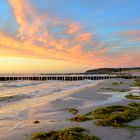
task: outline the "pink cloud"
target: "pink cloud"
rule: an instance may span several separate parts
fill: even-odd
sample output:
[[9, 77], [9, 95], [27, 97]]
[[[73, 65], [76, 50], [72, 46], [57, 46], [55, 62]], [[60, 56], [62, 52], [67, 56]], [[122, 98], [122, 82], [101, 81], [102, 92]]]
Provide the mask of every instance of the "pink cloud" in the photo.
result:
[[[113, 66], [128, 65], [134, 61], [137, 66], [138, 62], [139, 57], [140, 58], [137, 52], [123, 52], [118, 54], [108, 55], [111, 49], [103, 42], [93, 38], [97, 38], [95, 33], [87, 32], [84, 29], [80, 24], [72, 21], [68, 22], [69, 21], [62, 21], [51, 16], [46, 14], [41, 16], [38, 11], [34, 10], [34, 9], [31, 3], [27, 3], [27, 1], [23, 0], [9, 0], [10, 4], [13, 9], [13, 12], [16, 18], [16, 20], [20, 27], [19, 28], [17, 36], [18, 36], [18, 39], [15, 39], [7, 35], [0, 33], [0, 44], [1, 48], [0, 55], [4, 55], [25, 57], [44, 58], [48, 58], [60, 60], [71, 61], [76, 63], [80, 63], [85, 65], [89, 65], [94, 67], [109, 66]], [[58, 38], [50, 32], [57, 26], [55, 25], [64, 25], [67, 27], [65, 31], [61, 31], [60, 34], [66, 37], [64, 38]], [[124, 36], [132, 37], [140, 35], [140, 31], [128, 31], [121, 34]], [[92, 45], [90, 50], [86, 49], [90, 43]], [[30, 22], [27, 17], [32, 18]]]
[[75, 23], [70, 23], [68, 27], [67, 33], [69, 34], [73, 34], [80, 30], [81, 26], [79, 24]]
[[82, 33], [75, 38], [75, 42], [87, 42], [91, 41], [92, 38], [92, 34], [90, 33]]
[[127, 37], [133, 37], [140, 36], [140, 30], [129, 30], [131, 31], [121, 32], [120, 34]]
[[135, 38], [130, 40], [130, 42], [140, 42], [140, 36], [139, 38]]
[[139, 42], [140, 40], [140, 30], [131, 30], [127, 31], [119, 33], [119, 34], [121, 37], [125, 37], [129, 42]]

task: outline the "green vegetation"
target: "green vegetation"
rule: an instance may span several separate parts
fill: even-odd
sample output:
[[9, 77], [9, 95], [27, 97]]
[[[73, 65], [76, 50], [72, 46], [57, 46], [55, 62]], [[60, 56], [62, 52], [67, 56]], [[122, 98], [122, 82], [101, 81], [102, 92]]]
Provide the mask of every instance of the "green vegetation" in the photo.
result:
[[135, 79], [134, 84], [132, 86], [140, 87], [140, 79]]
[[113, 82], [112, 85], [116, 85], [123, 84], [123, 82]]
[[122, 74], [121, 75], [129, 73], [132, 71], [133, 72], [139, 72], [140, 71], [140, 67], [133, 67], [131, 68], [102, 68], [94, 69], [86, 71], [86, 73], [97, 74], [114, 74], [112, 73], [116, 74], [120, 74], [118, 75]]
[[39, 120], [36, 120], [32, 123], [37, 124], [41, 123], [40, 122]]
[[7, 101], [16, 100], [21, 98], [22, 97], [18, 95], [14, 95], [12, 96], [8, 96], [0, 97], [0, 102], [3, 101]]
[[[73, 121], [77, 121], [79, 122], [91, 120], [96, 119], [95, 124], [101, 126], [106, 126], [123, 127], [125, 126], [130, 127], [132, 126], [124, 124], [127, 123], [133, 120], [135, 120], [140, 117], [140, 104], [138, 103], [132, 102], [128, 104], [128, 106], [119, 105], [115, 105], [103, 107], [100, 107], [82, 116], [78, 116], [71, 119], [69, 119]], [[135, 127], [134, 125], [133, 128]]]
[[129, 125], [125, 125], [123, 126], [129, 129], [136, 129], [140, 128], [140, 126]]
[[93, 115], [94, 115], [96, 119], [98, 119], [95, 123], [95, 124], [103, 126], [112, 126], [119, 127], [124, 126], [124, 123], [126, 123], [136, 119], [139, 117], [140, 117], [140, 104], [136, 103], [129, 103], [129, 106], [114, 105], [105, 107], [97, 108], [98, 109], [94, 110]]
[[135, 102], [131, 102], [127, 105], [133, 107], [139, 107], [140, 109], [140, 104]]
[[87, 134], [83, 132], [88, 132], [87, 130], [79, 127], [72, 127], [74, 128], [63, 129], [65, 130], [60, 130], [56, 131], [54, 130], [47, 132], [41, 132], [33, 134], [32, 133], [31, 140], [98, 140], [100, 139], [94, 136], [90, 136]]
[[124, 97], [131, 99], [140, 100], [140, 96], [138, 96], [131, 94], [129, 94]]
[[97, 119], [104, 119], [110, 117], [111, 114], [112, 116], [112, 112], [114, 115], [116, 111], [117, 113], [120, 112], [121, 112], [125, 110], [129, 108], [127, 106], [117, 105], [111, 105], [113, 106], [101, 107], [100, 107], [96, 109], [92, 112], [90, 112], [90, 115], [92, 115]]
[[66, 110], [70, 113], [74, 114], [74, 115], [78, 113], [78, 110], [74, 108], [67, 108]]
[[127, 92], [131, 90], [129, 89], [121, 89], [109, 88], [100, 88], [103, 90], [107, 90], [115, 92]]
[[[137, 119], [140, 114], [139, 113], [137, 109], [133, 108], [129, 108], [125, 109], [122, 111], [121, 112], [118, 107], [118, 111], [117, 108], [115, 112], [111, 110], [110, 110], [109, 114], [108, 112], [103, 112], [105, 111], [103, 110], [107, 108], [102, 108], [101, 110], [100, 108], [100, 114], [96, 109], [95, 113], [96, 119], [100, 119], [95, 122], [97, 125], [106, 126], [113, 126], [118, 127], [123, 126], [123, 124], [131, 121]], [[105, 118], [102, 118], [103, 117]]]
[[112, 85], [118, 85], [120, 83], [116, 82], [113, 82]]
[[81, 115], [77, 116], [73, 118], [69, 119], [72, 121], [82, 122], [91, 120], [92, 118], [89, 117], [84, 115]]

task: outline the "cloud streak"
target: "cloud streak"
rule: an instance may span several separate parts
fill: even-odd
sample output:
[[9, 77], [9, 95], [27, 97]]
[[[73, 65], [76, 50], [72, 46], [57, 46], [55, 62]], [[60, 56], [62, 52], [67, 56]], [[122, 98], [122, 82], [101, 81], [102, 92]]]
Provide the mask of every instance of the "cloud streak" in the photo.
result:
[[128, 31], [127, 31], [119, 33], [120, 35], [120, 36], [124, 37], [130, 41], [131, 42], [139, 42], [140, 40], [140, 30], [130, 30]]
[[[133, 54], [134, 58], [130, 58], [130, 52], [126, 52], [118, 53], [111, 55], [111, 48], [109, 48], [108, 43], [101, 41], [96, 35], [96, 33], [87, 32], [80, 24], [72, 21], [63, 21], [51, 16], [47, 13], [41, 14], [35, 9], [29, 1], [25, 0], [9, 0], [10, 5], [13, 9], [13, 13], [19, 26], [18, 32], [16, 37], [12, 37], [7, 34], [0, 32], [0, 47], [1, 45], [0, 55], [5, 56], [33, 57], [34, 58], [47, 58], [59, 60], [70, 61], [76, 63], [80, 63], [84, 65], [92, 65], [93, 67], [112, 66], [121, 66], [128, 65], [135, 60], [137, 66], [139, 57], [138, 52], [131, 52], [131, 57]], [[132, 40], [134, 36], [136, 37], [139, 35], [140, 31], [132, 31], [130, 32], [125, 32], [120, 35], [125, 36], [132, 37]], [[135, 39], [131, 41], [136, 41]], [[90, 49], [87, 48], [90, 47]]]
[[41, 26], [41, 22], [40, 19], [33, 8], [29, 2], [30, 1], [24, 0], [9, 0], [9, 2], [13, 9], [13, 12], [16, 18], [16, 20], [20, 27], [19, 28], [19, 38], [20, 36], [23, 41], [25, 38], [26, 37], [30, 37], [34, 35], [38, 31]]

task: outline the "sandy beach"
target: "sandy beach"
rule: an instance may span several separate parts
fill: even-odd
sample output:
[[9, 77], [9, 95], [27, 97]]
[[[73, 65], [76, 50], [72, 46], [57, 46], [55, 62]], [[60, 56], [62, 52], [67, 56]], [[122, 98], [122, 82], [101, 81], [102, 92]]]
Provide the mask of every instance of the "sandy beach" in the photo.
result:
[[0, 140], [140, 140], [140, 0], [0, 0]]
[[[105, 88], [114, 88], [113, 82], [122, 82], [122, 84], [116, 85], [115, 88], [120, 89], [129, 89], [133, 94], [140, 95], [140, 89], [136, 87], [130, 87], [134, 80], [118, 79], [110, 79], [108, 80], [96, 81], [93, 83], [80, 89], [74, 90], [70, 92], [60, 92], [43, 96], [38, 98], [32, 99], [32, 102], [28, 101], [15, 104], [6, 108], [8, 110], [14, 107], [14, 108], [18, 109], [18, 107], [24, 107], [22, 111], [18, 114], [19, 122], [17, 126], [9, 131], [5, 130], [5, 134], [0, 134], [0, 140], [26, 140], [30, 139], [31, 134], [36, 132], [47, 131], [54, 129], [55, 130], [67, 128], [74, 126], [79, 126], [88, 129], [92, 135], [94, 135], [98, 137], [102, 140], [136, 140], [140, 139], [140, 129], [117, 128], [111, 127], [107, 127], [97, 126], [94, 124], [94, 120], [83, 122], [73, 122], [68, 120], [76, 115], [68, 112], [66, 108], [75, 108], [78, 110], [78, 114], [81, 115], [86, 113], [100, 106], [110, 105], [115, 104], [126, 105], [130, 102], [136, 101], [134, 102], [140, 102], [130, 99], [125, 98], [129, 91], [123, 92], [119, 92], [109, 91]], [[7, 124], [17, 121], [14, 117], [10, 119], [3, 121], [3, 124]], [[131, 124], [140, 125], [140, 120], [131, 122], [133, 123]], [[36, 120], [38, 120], [41, 122], [38, 124], [32, 123]], [[2, 123], [1, 126], [2, 127]]]

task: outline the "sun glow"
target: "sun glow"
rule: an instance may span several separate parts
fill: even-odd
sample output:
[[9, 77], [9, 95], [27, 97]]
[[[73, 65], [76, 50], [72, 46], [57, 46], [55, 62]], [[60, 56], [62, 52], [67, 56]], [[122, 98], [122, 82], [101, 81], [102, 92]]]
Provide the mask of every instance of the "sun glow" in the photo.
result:
[[78, 67], [82, 67], [80, 68], [83, 69], [83, 72], [86, 68], [86, 66], [78, 64], [75, 64], [71, 62], [67, 61], [58, 60], [44, 59], [25, 58], [19, 57], [0, 57], [0, 65], [1, 63], [0, 73], [6, 72], [4, 73], [30, 73], [47, 72], [45, 73], [54, 72], [66, 72], [64, 71], [72, 72], [76, 72], [76, 70]]

